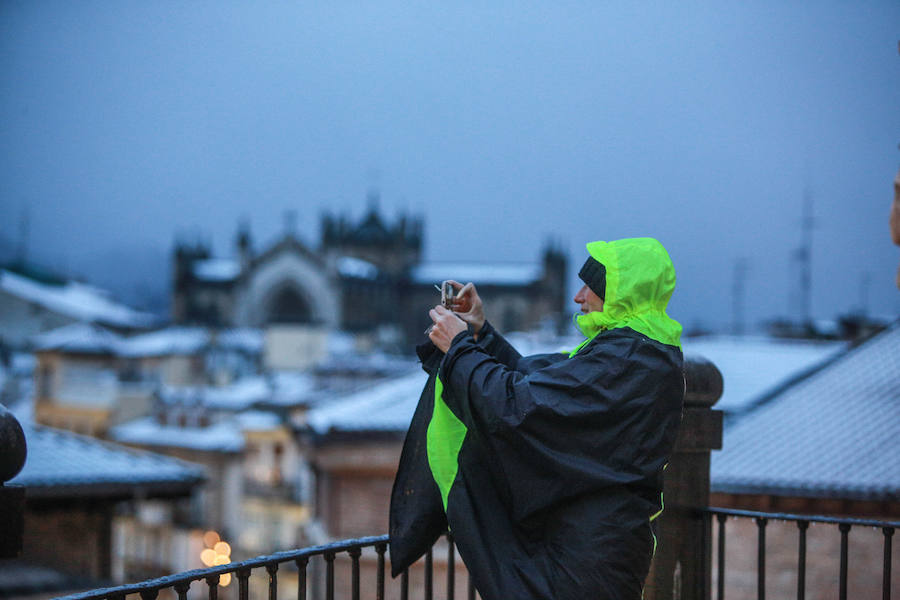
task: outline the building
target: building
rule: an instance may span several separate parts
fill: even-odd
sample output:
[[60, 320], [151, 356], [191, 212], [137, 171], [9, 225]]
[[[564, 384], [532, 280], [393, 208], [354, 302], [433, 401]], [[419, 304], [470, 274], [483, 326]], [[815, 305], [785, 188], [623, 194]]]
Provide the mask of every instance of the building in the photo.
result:
[[[896, 521], [900, 516], [900, 445], [897, 440], [900, 421], [900, 321], [896, 321], [884, 331], [828, 360], [825, 364], [789, 381], [757, 399], [757, 405], [726, 425], [722, 450], [713, 453], [711, 463], [711, 506], [801, 514], [826, 515]], [[877, 597], [881, 586], [883, 532], [869, 527], [853, 527], [848, 536], [853, 558], [849, 582], [849, 598]], [[729, 522], [726, 567], [730, 598], [756, 598], [755, 579], [756, 525], [751, 521]], [[767, 526], [769, 591], [774, 597], [791, 597], [796, 590], [797, 526], [774, 521]], [[827, 597], [834, 594], [841, 540], [834, 528], [812, 525], [807, 535], [810, 554], [806, 581], [808, 597]], [[892, 586], [894, 595], [900, 594], [900, 583], [895, 575]], [[898, 572], [898, 557], [893, 556], [893, 571]]]
[[310, 248], [297, 237], [290, 219], [280, 240], [260, 252], [255, 251], [248, 225], [241, 225], [235, 238], [233, 258], [213, 257], [207, 243], [177, 241], [173, 253], [172, 319], [176, 323], [228, 327], [264, 328], [268, 346], [279, 356], [285, 356], [284, 348], [294, 349], [292, 362], [266, 362], [276, 368], [305, 368], [323, 354], [326, 333], [334, 328], [352, 332], [368, 343], [410, 353], [429, 322], [426, 311], [439, 301], [434, 286], [447, 278], [475, 282], [491, 313], [487, 316], [505, 330], [529, 330], [548, 321], [558, 327], [566, 307], [565, 289], [567, 258], [559, 248], [549, 245], [537, 262], [520, 264], [460, 263], [425, 263], [421, 260], [424, 227], [422, 219], [402, 215], [390, 223], [379, 214], [377, 195], [371, 196], [368, 213], [358, 222], [342, 216], [322, 215], [320, 223], [321, 234], [318, 247]]
[[[190, 537], [192, 494], [207, 477], [201, 466], [76, 434], [37, 425], [24, 416], [20, 420], [27, 442], [27, 458], [23, 469], [9, 483], [26, 487], [24, 550], [19, 558], [0, 562], [0, 596], [7, 597], [77, 591], [112, 582], [160, 575], [190, 564], [176, 539]], [[143, 554], [128, 553], [118, 532], [123, 519], [142, 521], [142, 514], [166, 513], [165, 519], [146, 526], [153, 534], [130, 538], [132, 543], [142, 543]]]
[[153, 315], [137, 310], [115, 301], [108, 292], [87, 284], [64, 279], [32, 267], [19, 264], [0, 268], [0, 348], [4, 345], [14, 348], [27, 349], [31, 338], [40, 333], [75, 323], [94, 323], [119, 332], [131, 332], [144, 330], [159, 324], [159, 319]]

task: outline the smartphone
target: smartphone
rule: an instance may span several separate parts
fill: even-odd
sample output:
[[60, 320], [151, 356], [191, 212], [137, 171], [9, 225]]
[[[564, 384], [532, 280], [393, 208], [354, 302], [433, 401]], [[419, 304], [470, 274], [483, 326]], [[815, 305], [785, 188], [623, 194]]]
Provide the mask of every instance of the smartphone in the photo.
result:
[[448, 281], [443, 281], [441, 285], [441, 304], [450, 311], [453, 307], [453, 299], [455, 295], [455, 289], [452, 284]]

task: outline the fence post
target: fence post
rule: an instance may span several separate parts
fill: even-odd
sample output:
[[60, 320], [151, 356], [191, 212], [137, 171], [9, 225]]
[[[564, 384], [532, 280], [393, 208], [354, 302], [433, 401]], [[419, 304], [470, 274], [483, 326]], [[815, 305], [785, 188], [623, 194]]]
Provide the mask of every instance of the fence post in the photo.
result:
[[17, 485], [6, 485], [6, 483], [18, 474], [24, 465], [26, 454], [26, 445], [24, 433], [16, 417], [0, 403], [0, 559], [17, 557], [22, 552], [24, 529], [24, 510], [25, 488]]
[[722, 412], [711, 408], [721, 396], [723, 385], [721, 374], [715, 365], [702, 357], [685, 357], [684, 365], [686, 390], [682, 423], [674, 451], [665, 473], [664, 496], [665, 510], [656, 522], [658, 545], [649, 576], [646, 581], [644, 599], [649, 600], [709, 600], [711, 596], [711, 556], [712, 536], [710, 520], [699, 516], [698, 509], [708, 506], [710, 485], [710, 450], [721, 448], [722, 434]]

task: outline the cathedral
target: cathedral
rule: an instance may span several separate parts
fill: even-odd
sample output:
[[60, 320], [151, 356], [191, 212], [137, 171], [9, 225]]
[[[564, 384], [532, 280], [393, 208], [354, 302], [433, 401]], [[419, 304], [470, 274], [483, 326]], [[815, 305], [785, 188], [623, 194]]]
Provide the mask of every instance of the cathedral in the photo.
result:
[[192, 324], [213, 327], [288, 328], [294, 331], [325, 331], [342, 330], [369, 338], [401, 352], [411, 352], [430, 322], [426, 312], [440, 300], [435, 285], [446, 279], [475, 283], [486, 305], [488, 319], [503, 331], [533, 329], [540, 326], [560, 327], [567, 304], [565, 292], [567, 258], [560, 248], [548, 244], [534, 263], [426, 263], [421, 260], [424, 229], [423, 218], [401, 215], [391, 223], [380, 214], [376, 195], [370, 195], [368, 213], [359, 221], [327, 213], [321, 217], [318, 248], [310, 248], [299, 239], [289, 221], [280, 240], [267, 248], [256, 249], [247, 223], [238, 226], [232, 258], [213, 257], [208, 243], [176, 241], [173, 251], [172, 321], [177, 324]]

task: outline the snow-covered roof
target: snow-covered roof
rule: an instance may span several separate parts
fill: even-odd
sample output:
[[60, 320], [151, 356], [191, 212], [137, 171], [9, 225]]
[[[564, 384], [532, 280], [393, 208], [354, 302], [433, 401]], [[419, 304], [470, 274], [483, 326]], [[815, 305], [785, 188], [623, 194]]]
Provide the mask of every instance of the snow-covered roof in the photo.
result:
[[118, 442], [154, 447], [167, 447], [216, 452], [240, 452], [244, 447], [244, 438], [239, 424], [233, 419], [225, 419], [206, 426], [181, 426], [161, 424], [154, 417], [150, 416], [120, 424], [110, 429], [109, 434], [110, 438]]
[[192, 262], [192, 269], [194, 276], [198, 279], [211, 282], [222, 282], [231, 281], [237, 278], [241, 271], [241, 266], [238, 260], [222, 258], [212, 258]]
[[94, 438], [38, 425], [23, 419], [21, 424], [26, 437], [27, 457], [23, 469], [10, 483], [24, 485], [30, 497], [63, 495], [67, 491], [77, 487], [79, 495], [95, 493], [143, 493], [157, 489], [172, 491], [177, 488], [185, 492], [205, 478], [202, 466], [149, 452], [132, 449]]
[[314, 377], [306, 373], [288, 372], [276, 372], [270, 376], [269, 381], [271, 388], [271, 393], [266, 403], [271, 405], [284, 407], [291, 406], [300, 406], [308, 404], [313, 397], [316, 387]]
[[402, 432], [408, 428], [420, 395], [428, 377], [423, 371], [419, 370], [408, 375], [370, 386], [364, 390], [334, 400], [310, 410], [307, 414], [306, 424], [315, 432], [319, 434], [340, 431], [362, 432], [367, 431], [385, 431]]
[[245, 448], [244, 431], [269, 431], [283, 426], [283, 419], [275, 413], [261, 410], [245, 410], [215, 421], [209, 425], [184, 426], [172, 424], [161, 424], [155, 417], [143, 417], [112, 427], [108, 436], [119, 442], [154, 447], [167, 447], [214, 452], [238, 453]]
[[728, 493], [826, 497], [863, 500], [900, 500], [900, 434], [900, 324], [899, 320], [877, 336], [840, 356], [823, 368], [782, 390], [753, 410], [737, 418], [725, 431], [722, 450], [712, 452], [711, 474], [713, 491]]
[[[147, 357], [198, 354], [212, 345], [213, 339], [209, 330], [198, 327], [170, 327], [129, 336], [121, 336], [98, 325], [87, 323], [75, 323], [33, 336], [32, 340], [37, 350], [56, 350], [74, 352], [107, 353], [125, 357]], [[240, 351], [249, 354], [260, 354], [263, 344], [262, 330], [243, 328], [226, 330], [219, 332], [215, 344], [222, 349]]]
[[222, 331], [218, 333], [216, 340], [217, 345], [225, 349], [240, 351], [250, 354], [257, 354], [261, 353], [264, 345], [264, 337], [262, 329], [248, 328], [235, 328]]
[[542, 268], [540, 264], [532, 263], [444, 263], [422, 263], [411, 270], [411, 278], [415, 283], [424, 284], [440, 284], [442, 280], [452, 279], [463, 283], [470, 282], [485, 285], [526, 285], [536, 282], [541, 278]]
[[226, 386], [218, 387], [211, 386], [202, 388], [202, 400], [205, 406], [214, 409], [233, 411], [239, 411], [258, 403], [270, 399], [272, 395], [272, 388], [264, 376], [251, 376], [242, 378]]
[[242, 431], [269, 431], [283, 427], [283, 421], [277, 414], [266, 411], [251, 410], [243, 412], [236, 416], [236, 420]]
[[59, 285], [40, 282], [7, 270], [0, 269], [0, 290], [21, 299], [39, 305], [46, 309], [79, 321], [94, 322], [116, 327], [129, 328], [145, 328], [151, 326], [159, 320], [152, 314], [136, 310], [112, 299], [108, 291], [86, 284], [72, 281]]
[[194, 327], [171, 327], [124, 338], [119, 342], [117, 353], [122, 356], [131, 357], [145, 357], [175, 355], [192, 355], [197, 353], [210, 343], [210, 335], [206, 329]]
[[32, 336], [32, 342], [36, 351], [54, 351], [93, 354], [116, 354], [122, 337], [97, 325], [89, 323], [74, 323], [63, 327]]
[[697, 354], [713, 362], [722, 373], [724, 384], [723, 395], [714, 407], [734, 415], [751, 407], [763, 396], [792, 378], [800, 376], [840, 353], [847, 347], [844, 342], [789, 340], [760, 337], [713, 336], [681, 339], [685, 355]]
[[337, 259], [337, 266], [339, 274], [345, 277], [373, 280], [377, 278], [379, 270], [375, 265], [367, 261], [353, 257], [345, 256]]

